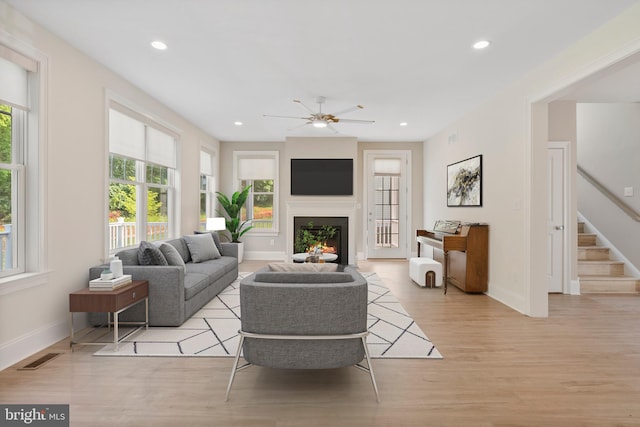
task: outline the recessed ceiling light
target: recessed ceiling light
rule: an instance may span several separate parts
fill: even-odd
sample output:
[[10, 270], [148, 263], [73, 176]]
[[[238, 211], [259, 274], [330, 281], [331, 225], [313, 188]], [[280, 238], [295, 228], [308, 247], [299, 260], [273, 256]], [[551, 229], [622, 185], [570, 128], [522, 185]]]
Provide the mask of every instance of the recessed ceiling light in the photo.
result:
[[402, 122], [401, 121], [400, 126], [406, 126], [409, 124], [406, 122]]
[[487, 48], [491, 43], [490, 41], [486, 40], [480, 40], [473, 44], [474, 49], [475, 49], [479, 50]]
[[159, 40], [155, 40], [150, 43], [152, 47], [158, 50], [166, 50], [167, 48], [167, 44]]
[[243, 124], [243, 122], [239, 121], [235, 121], [234, 124], [236, 126], [242, 126]]

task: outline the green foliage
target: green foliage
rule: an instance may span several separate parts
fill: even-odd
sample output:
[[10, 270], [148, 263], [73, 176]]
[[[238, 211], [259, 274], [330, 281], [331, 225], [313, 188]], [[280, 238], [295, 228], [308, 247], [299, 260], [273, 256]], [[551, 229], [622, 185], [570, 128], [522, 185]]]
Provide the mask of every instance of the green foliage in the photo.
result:
[[243, 190], [234, 192], [230, 198], [226, 195], [220, 192], [216, 192], [218, 201], [224, 210], [224, 214], [217, 210], [216, 211], [217, 213], [225, 217], [226, 229], [230, 232], [232, 242], [239, 243], [239, 238], [253, 227], [248, 225], [252, 220], [249, 220], [242, 222], [240, 216], [242, 208], [246, 202], [251, 185], [247, 185]]
[[319, 230], [314, 230], [313, 222], [309, 222], [306, 227], [302, 227], [297, 231], [294, 243], [294, 249], [296, 253], [303, 253], [320, 244], [326, 243], [329, 239], [334, 237], [337, 231], [335, 227], [328, 225], [322, 225]]
[[[12, 163], [12, 126], [11, 107], [4, 105], [0, 105], [0, 163]], [[11, 170], [5, 169], [0, 169], [0, 224], [4, 224], [11, 223], [12, 219], [12, 197], [11, 193], [12, 185], [12, 175]]]
[[[109, 186], [109, 201], [110, 221], [117, 221], [118, 218], [124, 218], [125, 221], [135, 221], [137, 208], [136, 199], [136, 185], [128, 184], [111, 183]], [[161, 215], [161, 209], [162, 205], [157, 192], [150, 189], [147, 193], [147, 213], [148, 219], [152, 222], [163, 222], [167, 220], [166, 215]]]

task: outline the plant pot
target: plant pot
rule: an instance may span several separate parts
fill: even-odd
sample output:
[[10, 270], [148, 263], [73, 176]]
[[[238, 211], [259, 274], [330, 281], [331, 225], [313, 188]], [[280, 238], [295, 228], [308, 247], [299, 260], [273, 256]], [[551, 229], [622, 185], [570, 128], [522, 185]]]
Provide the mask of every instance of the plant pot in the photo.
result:
[[242, 242], [236, 242], [233, 244], [237, 245], [238, 263], [240, 263], [243, 261], [244, 247], [244, 243]]

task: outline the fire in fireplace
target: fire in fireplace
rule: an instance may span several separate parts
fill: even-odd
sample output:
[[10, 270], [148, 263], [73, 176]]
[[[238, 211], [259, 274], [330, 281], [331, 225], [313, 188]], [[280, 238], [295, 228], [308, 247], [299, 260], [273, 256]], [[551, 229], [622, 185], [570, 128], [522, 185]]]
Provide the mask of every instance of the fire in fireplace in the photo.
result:
[[299, 244], [296, 244], [296, 237], [300, 235], [301, 231], [307, 231], [314, 235], [321, 234], [329, 228], [336, 231], [328, 234], [333, 234], [324, 241], [320, 241], [321, 250], [325, 253], [335, 253], [337, 256], [336, 263], [343, 263], [348, 261], [348, 217], [308, 217], [296, 216], [294, 219], [294, 253], [302, 251], [312, 250], [314, 248], [308, 248], [302, 249]]

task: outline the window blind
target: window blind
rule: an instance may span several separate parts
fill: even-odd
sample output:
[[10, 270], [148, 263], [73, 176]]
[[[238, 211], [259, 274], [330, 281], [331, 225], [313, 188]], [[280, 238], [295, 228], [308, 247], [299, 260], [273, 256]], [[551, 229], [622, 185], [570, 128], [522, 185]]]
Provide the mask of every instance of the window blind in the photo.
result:
[[240, 158], [238, 161], [238, 179], [243, 180], [267, 180], [276, 178], [276, 163], [274, 158]]
[[200, 151], [200, 173], [206, 175], [212, 175], [213, 171], [212, 170], [212, 156], [208, 153], [204, 151]]
[[28, 79], [27, 70], [19, 65], [0, 56], [0, 98], [3, 102], [24, 110], [28, 110], [29, 103], [28, 100]]
[[401, 174], [401, 160], [392, 158], [378, 158], [374, 160], [374, 174], [377, 175], [392, 176]]
[[176, 147], [175, 140], [172, 136], [151, 127], [147, 127], [147, 160], [152, 163], [172, 168], [176, 168]]
[[145, 133], [144, 124], [114, 109], [110, 109], [109, 114], [109, 146], [110, 152], [139, 160], [145, 160]]

